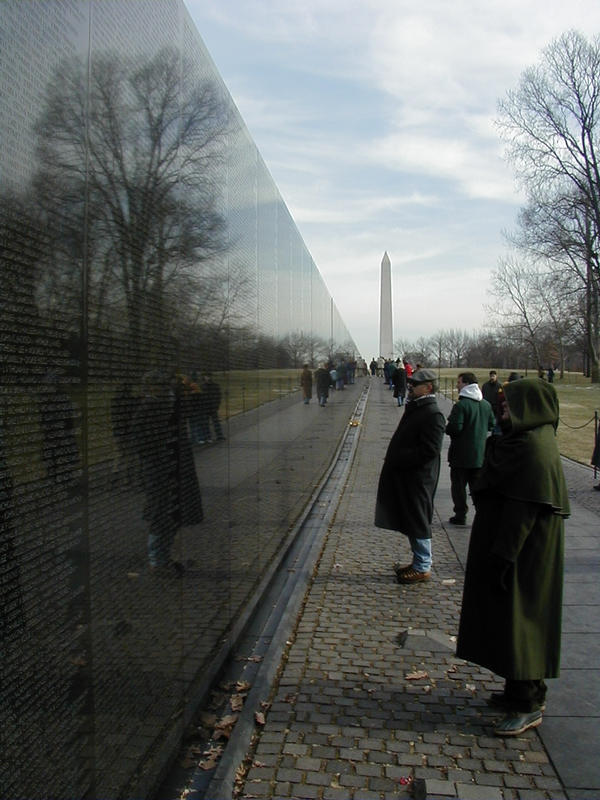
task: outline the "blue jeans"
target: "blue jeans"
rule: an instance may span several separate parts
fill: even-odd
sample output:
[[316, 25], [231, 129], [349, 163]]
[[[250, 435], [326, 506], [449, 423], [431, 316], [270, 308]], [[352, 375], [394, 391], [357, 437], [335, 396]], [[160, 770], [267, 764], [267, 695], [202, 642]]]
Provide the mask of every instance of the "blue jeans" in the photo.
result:
[[421, 538], [409, 537], [410, 544], [413, 554], [413, 568], [418, 572], [430, 572], [432, 563], [432, 539], [428, 538]]

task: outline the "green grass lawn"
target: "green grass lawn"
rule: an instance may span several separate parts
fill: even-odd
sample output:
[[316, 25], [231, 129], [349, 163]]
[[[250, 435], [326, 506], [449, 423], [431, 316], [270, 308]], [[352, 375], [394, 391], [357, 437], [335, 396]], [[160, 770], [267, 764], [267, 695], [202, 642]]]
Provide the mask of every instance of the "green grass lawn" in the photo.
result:
[[[559, 396], [560, 406], [560, 424], [558, 430], [558, 444], [561, 454], [589, 466], [594, 440], [594, 415], [600, 407], [600, 385], [593, 385], [580, 374], [568, 373], [563, 380], [556, 378], [554, 384]], [[240, 370], [213, 374], [222, 389], [221, 418], [226, 419], [299, 390], [300, 369]], [[5, 429], [7, 456], [13, 480], [17, 484], [43, 477], [44, 471], [40, 453], [42, 436], [39, 421], [39, 412], [35, 399], [25, 394], [14, 398], [13, 414], [9, 413]], [[90, 433], [88, 444], [89, 463], [93, 464], [116, 458], [116, 449], [110, 423], [110, 400], [117, 387], [109, 384], [91, 386], [88, 397]], [[440, 371], [440, 391], [450, 398], [456, 400], [456, 375], [467, 368], [445, 368]], [[487, 379], [489, 368], [472, 368], [481, 384]], [[502, 370], [499, 377], [503, 382], [508, 376], [509, 370]], [[79, 399], [74, 391], [75, 407]], [[25, 445], [22, 439], [25, 434]]]
[[268, 370], [234, 370], [227, 372], [213, 372], [213, 379], [220, 385], [222, 392], [222, 401], [220, 409], [220, 415], [223, 420], [289, 394], [300, 389], [299, 380], [301, 369], [270, 369]]

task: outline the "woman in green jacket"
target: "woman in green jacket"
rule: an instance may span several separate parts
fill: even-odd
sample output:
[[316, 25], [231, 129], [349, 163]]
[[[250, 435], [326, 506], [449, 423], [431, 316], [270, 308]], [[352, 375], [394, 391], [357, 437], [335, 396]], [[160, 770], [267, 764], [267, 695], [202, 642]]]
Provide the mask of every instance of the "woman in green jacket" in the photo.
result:
[[559, 414], [558, 398], [552, 385], [534, 378], [514, 381], [504, 386], [500, 414], [504, 435], [489, 438], [482, 473], [473, 490], [476, 515], [473, 524], [468, 556], [457, 647], [457, 656], [483, 666], [505, 678], [505, 691], [491, 695], [490, 704], [506, 711], [506, 716], [495, 729], [496, 735], [513, 736], [541, 723], [546, 691], [545, 678], [555, 678], [559, 675], [563, 576], [564, 518], [570, 514], [567, 491], [555, 437]]

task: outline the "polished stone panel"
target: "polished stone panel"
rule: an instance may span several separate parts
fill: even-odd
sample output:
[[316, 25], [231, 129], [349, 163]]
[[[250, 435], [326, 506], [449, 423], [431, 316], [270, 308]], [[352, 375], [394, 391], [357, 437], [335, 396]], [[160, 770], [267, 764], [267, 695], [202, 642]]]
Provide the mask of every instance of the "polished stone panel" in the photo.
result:
[[181, 736], [191, 707], [200, 698], [216, 658], [273, 563], [335, 451], [350, 409], [319, 417], [314, 402], [305, 415], [296, 393], [302, 363], [352, 363], [357, 354], [350, 334], [288, 210], [181, 0], [4, 0], [0, 5], [0, 479], [0, 676], [4, 694], [0, 709], [0, 784], [3, 797], [146, 797]]

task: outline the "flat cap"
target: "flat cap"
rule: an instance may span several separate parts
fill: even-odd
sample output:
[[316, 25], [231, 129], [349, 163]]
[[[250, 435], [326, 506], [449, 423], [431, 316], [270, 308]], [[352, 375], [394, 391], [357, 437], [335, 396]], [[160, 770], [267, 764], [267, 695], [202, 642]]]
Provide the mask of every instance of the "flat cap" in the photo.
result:
[[426, 368], [422, 368], [414, 372], [408, 380], [410, 382], [418, 384], [418, 383], [433, 382], [437, 380], [437, 375], [435, 371], [431, 369]]

